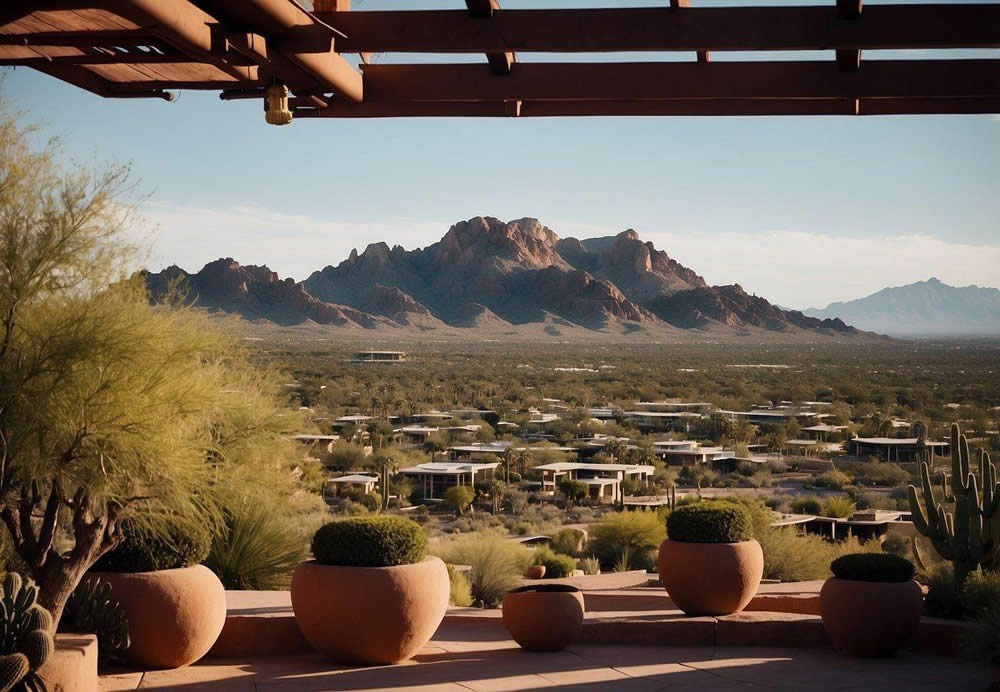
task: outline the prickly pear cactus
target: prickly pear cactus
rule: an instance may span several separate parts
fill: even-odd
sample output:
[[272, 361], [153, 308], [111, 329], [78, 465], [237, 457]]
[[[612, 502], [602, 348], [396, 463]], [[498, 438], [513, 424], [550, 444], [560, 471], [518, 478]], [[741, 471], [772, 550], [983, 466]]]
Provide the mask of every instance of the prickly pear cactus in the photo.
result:
[[37, 589], [31, 580], [24, 580], [17, 573], [10, 572], [3, 576], [0, 594], [0, 692], [12, 690], [45, 690], [44, 684], [37, 675], [37, 671], [52, 654], [54, 647], [52, 618], [48, 611], [37, 604]]
[[131, 643], [125, 609], [113, 597], [111, 584], [99, 579], [89, 579], [80, 584], [68, 600], [60, 626], [61, 630], [79, 633], [92, 633], [97, 635], [99, 656], [101, 659], [120, 660]]

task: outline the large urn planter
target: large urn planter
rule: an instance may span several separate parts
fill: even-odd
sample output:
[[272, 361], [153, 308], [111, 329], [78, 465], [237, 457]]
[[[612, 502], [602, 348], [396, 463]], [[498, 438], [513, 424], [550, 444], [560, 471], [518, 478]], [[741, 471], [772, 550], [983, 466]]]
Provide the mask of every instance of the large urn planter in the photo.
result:
[[742, 611], [756, 594], [763, 574], [763, 554], [759, 543], [750, 537], [750, 522], [745, 509], [738, 504], [726, 502], [704, 502], [677, 508], [668, 519], [668, 538], [660, 546], [658, 556], [659, 579], [675, 605], [689, 616], [726, 615]]
[[428, 642], [443, 620], [449, 602], [450, 586], [447, 568], [438, 557], [425, 557], [426, 536], [422, 528], [410, 520], [394, 516], [356, 518], [330, 523], [318, 530], [313, 540], [314, 560], [300, 564], [293, 575], [291, 598], [297, 624], [310, 645], [341, 663], [369, 665], [392, 664], [409, 658]]
[[560, 584], [542, 584], [520, 587], [507, 592], [501, 606], [504, 625], [515, 641], [523, 648], [530, 651], [559, 651], [578, 637], [583, 623], [585, 606], [582, 592], [576, 587]]
[[202, 658], [214, 644], [222, 630], [226, 617], [225, 589], [217, 576], [206, 567], [196, 564], [190, 567], [133, 573], [91, 572], [90, 576], [109, 583], [115, 598], [125, 610], [131, 643], [126, 652], [127, 660], [134, 665], [158, 668], [174, 668], [188, 665]]
[[903, 558], [889, 554], [856, 554], [839, 557], [831, 566], [835, 576], [824, 583], [820, 593], [820, 609], [824, 626], [835, 648], [854, 656], [865, 657], [878, 657], [891, 656], [913, 636], [919, 626], [923, 603], [923, 597], [919, 584], [912, 579], [913, 565]]

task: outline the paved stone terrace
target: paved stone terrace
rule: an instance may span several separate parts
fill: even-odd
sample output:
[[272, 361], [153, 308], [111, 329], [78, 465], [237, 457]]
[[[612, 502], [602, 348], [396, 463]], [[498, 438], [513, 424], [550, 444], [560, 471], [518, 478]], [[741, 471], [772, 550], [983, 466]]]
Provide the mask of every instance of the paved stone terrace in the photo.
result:
[[905, 653], [894, 659], [852, 659], [824, 649], [737, 647], [575, 645], [560, 653], [531, 653], [520, 650], [500, 626], [482, 621], [445, 623], [428, 646], [410, 662], [394, 666], [359, 668], [337, 666], [317, 653], [243, 660], [212, 659], [178, 671], [119, 672], [101, 677], [101, 692], [141, 689], [177, 690], [186, 692], [261, 691], [315, 692], [339, 690], [486, 691], [543, 689], [565, 691], [739, 690], [743, 689], [872, 692], [966, 691], [985, 690], [989, 679], [988, 671], [964, 660]]

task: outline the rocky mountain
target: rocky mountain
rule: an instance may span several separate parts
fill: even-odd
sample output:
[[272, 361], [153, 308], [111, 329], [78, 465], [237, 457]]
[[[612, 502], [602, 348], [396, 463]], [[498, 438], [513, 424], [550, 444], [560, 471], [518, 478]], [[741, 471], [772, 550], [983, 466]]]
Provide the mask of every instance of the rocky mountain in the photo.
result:
[[546, 333], [575, 328], [622, 333], [679, 333], [683, 330], [718, 331], [725, 333], [771, 332], [853, 336], [859, 332], [836, 319], [819, 319], [776, 307], [763, 298], [747, 294], [740, 286], [709, 286], [700, 275], [675, 260], [630, 229], [615, 236], [588, 239], [562, 238], [535, 219], [526, 218], [505, 222], [489, 217], [477, 217], [454, 224], [439, 242], [413, 251], [379, 242], [368, 245], [363, 252], [352, 251], [346, 260], [313, 273], [302, 283], [282, 279], [265, 267], [241, 266], [231, 259], [217, 260], [191, 276], [174, 266], [145, 278], [154, 295], [164, 292], [170, 281], [181, 281], [191, 298], [206, 307], [285, 324], [308, 322], [370, 328], [481, 329], [516, 331], [526, 325], [545, 325]]
[[805, 315], [822, 318], [838, 317], [862, 328], [888, 334], [904, 336], [925, 335], [931, 336], [1000, 335], [1000, 289], [972, 285], [964, 287], [950, 286], [934, 278], [903, 286], [885, 288], [866, 297], [850, 301], [833, 303], [822, 309], [813, 308], [803, 311]]

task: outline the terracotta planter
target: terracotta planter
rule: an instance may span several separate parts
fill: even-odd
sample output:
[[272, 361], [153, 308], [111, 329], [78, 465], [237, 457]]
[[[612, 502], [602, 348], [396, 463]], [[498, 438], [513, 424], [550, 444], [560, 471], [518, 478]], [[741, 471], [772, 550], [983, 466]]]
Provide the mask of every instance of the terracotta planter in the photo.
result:
[[688, 615], [724, 615], [739, 612], [745, 608], [757, 592], [763, 572], [763, 555], [759, 543], [755, 540], [732, 543], [704, 543], [673, 541], [668, 539], [660, 545], [658, 557], [659, 579], [675, 605]]
[[522, 648], [533, 651], [558, 651], [576, 639], [580, 632], [584, 618], [585, 606], [582, 592], [575, 587], [561, 584], [525, 586], [508, 591], [503, 601], [502, 610], [504, 625], [513, 638]]
[[55, 648], [52, 654], [38, 670], [38, 674], [46, 686], [48, 692], [98, 692], [98, 644], [95, 634], [68, 634], [60, 633], [55, 636]]
[[527, 568], [523, 576], [528, 579], [541, 579], [545, 576], [546, 569], [546, 565], [532, 565]]
[[391, 664], [410, 658], [429, 641], [442, 621], [448, 606], [450, 588], [447, 570], [444, 563], [436, 557], [429, 557], [419, 563], [388, 567], [326, 566], [313, 561], [301, 563], [293, 575], [291, 598], [297, 623], [308, 642], [315, 648], [341, 663], [356, 664]]
[[90, 574], [111, 584], [114, 599], [120, 601], [126, 612], [131, 642], [126, 654], [129, 661], [135, 665], [159, 668], [175, 668], [191, 664], [204, 656], [215, 642], [223, 628], [226, 617], [225, 589], [215, 574], [201, 564], [193, 567], [140, 573], [95, 572]]
[[851, 655], [865, 657], [890, 656], [911, 638], [919, 625], [923, 601], [920, 586], [913, 580], [902, 582], [870, 582], [832, 578], [825, 582], [820, 594], [820, 607], [823, 623], [835, 647]]

